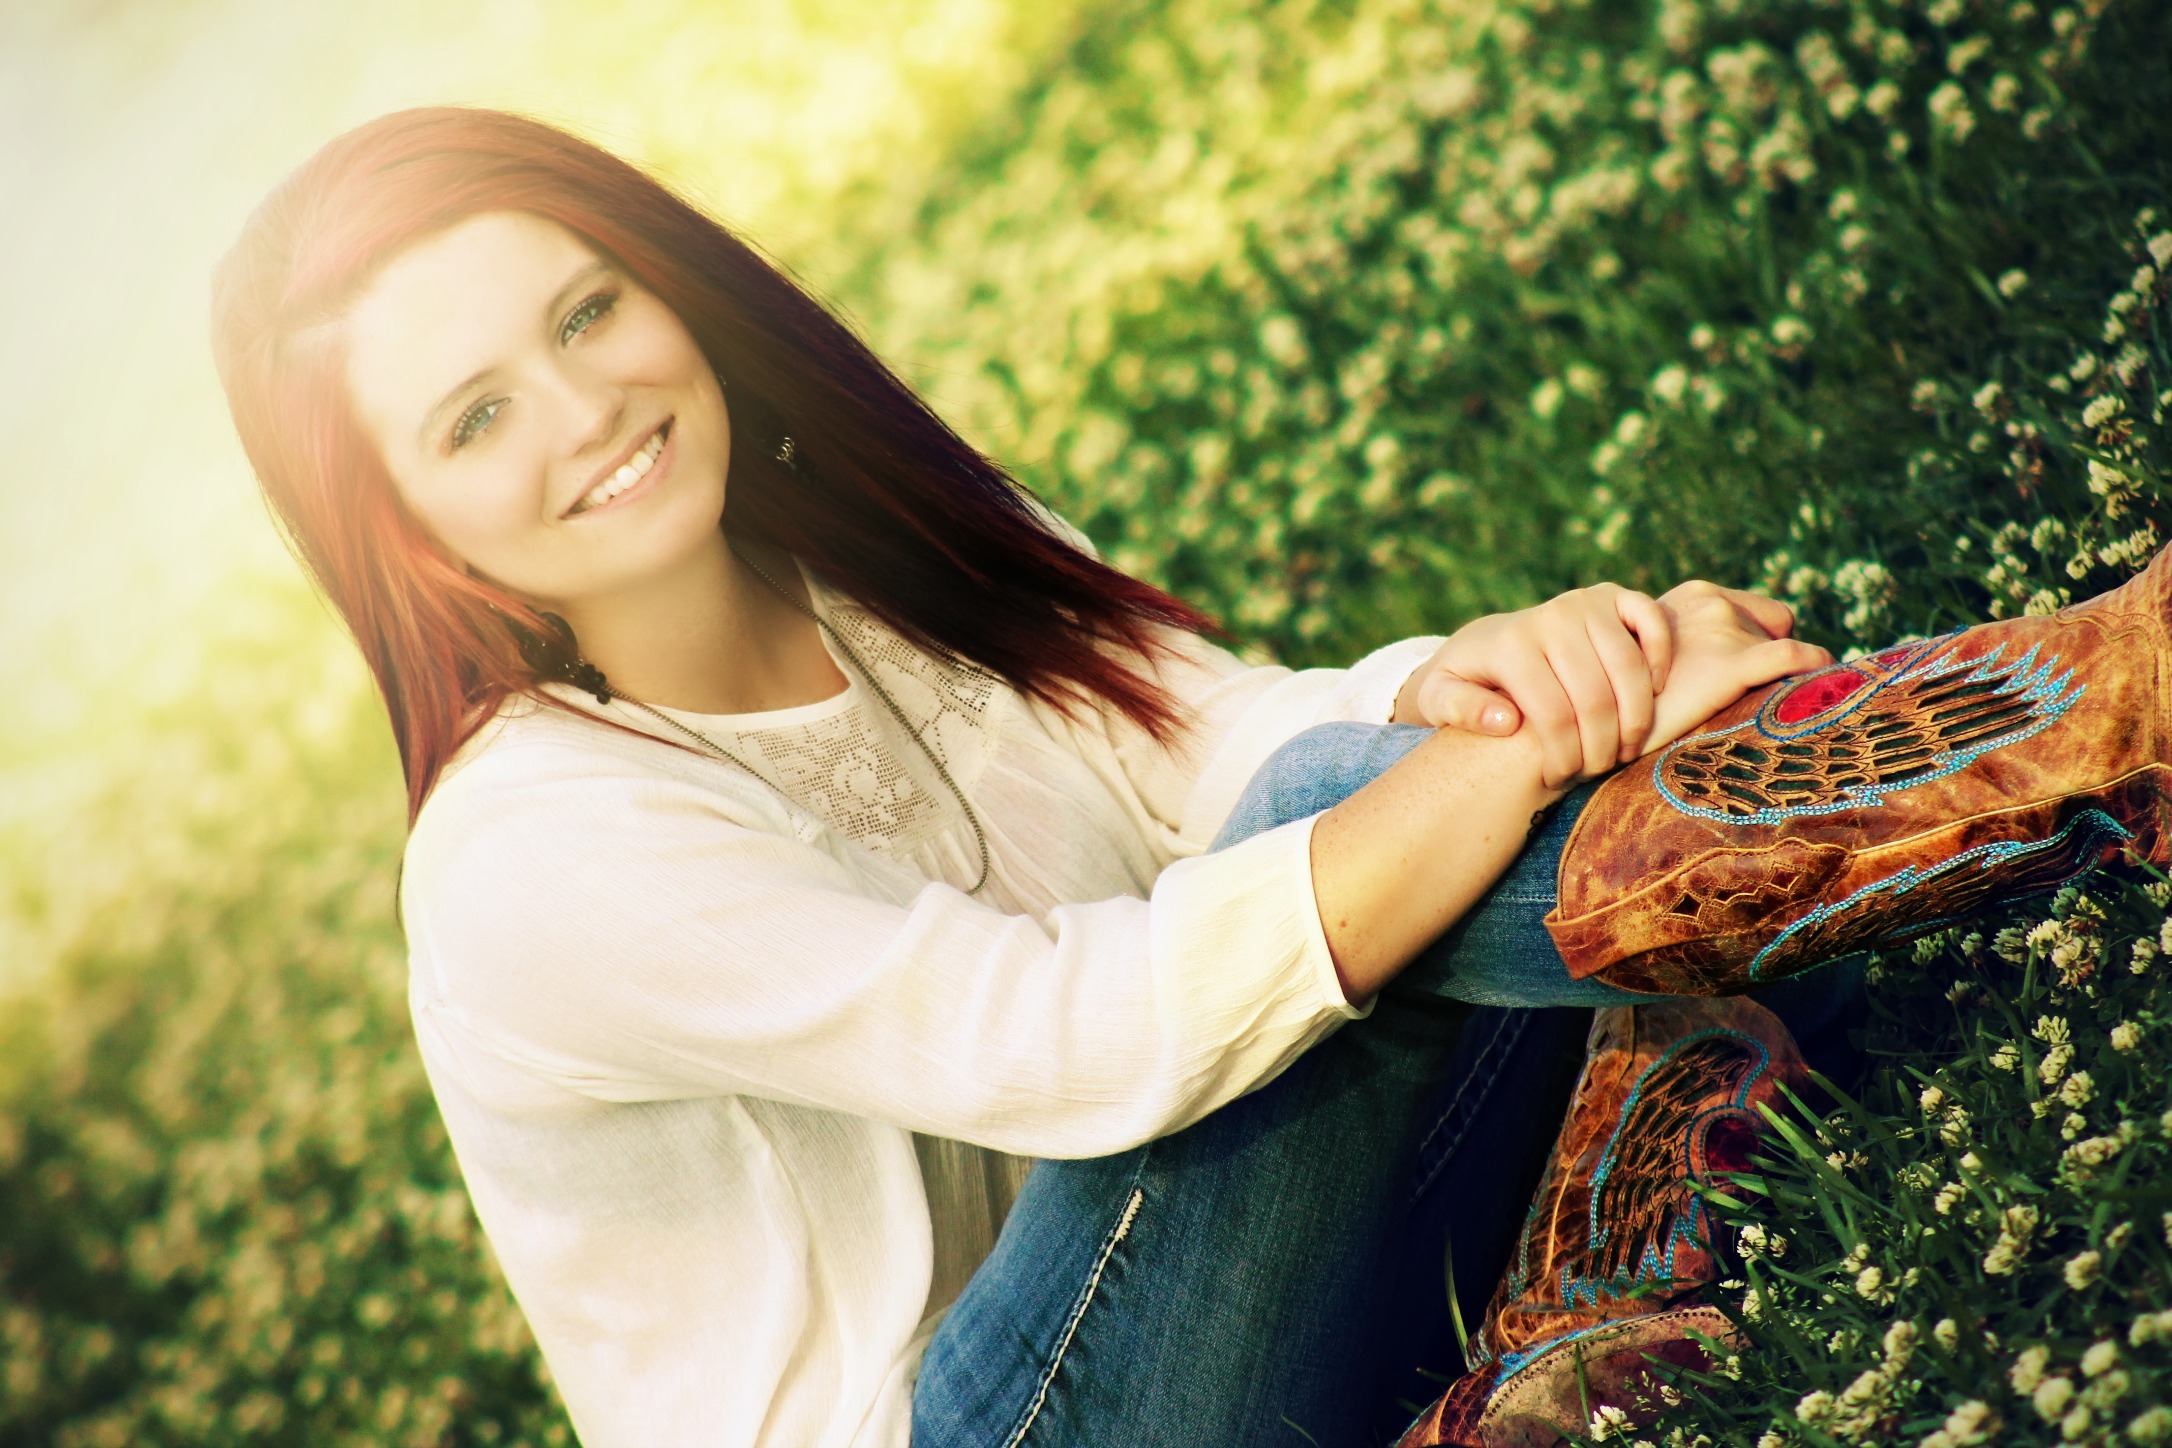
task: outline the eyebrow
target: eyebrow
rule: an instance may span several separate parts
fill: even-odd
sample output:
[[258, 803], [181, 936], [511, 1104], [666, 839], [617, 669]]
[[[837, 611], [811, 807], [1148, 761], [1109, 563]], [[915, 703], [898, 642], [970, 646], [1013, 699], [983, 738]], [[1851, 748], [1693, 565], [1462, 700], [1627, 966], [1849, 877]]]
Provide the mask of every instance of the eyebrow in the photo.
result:
[[[602, 259], [597, 259], [584, 266], [564, 283], [545, 305], [541, 314], [547, 319], [559, 312], [573, 293], [593, 278], [614, 269], [611, 263]], [[495, 368], [495, 364], [482, 369], [450, 389], [426, 415], [418, 429], [417, 438], [418, 445], [427, 446], [429, 435], [440, 417], [454, 400], [488, 377]]]

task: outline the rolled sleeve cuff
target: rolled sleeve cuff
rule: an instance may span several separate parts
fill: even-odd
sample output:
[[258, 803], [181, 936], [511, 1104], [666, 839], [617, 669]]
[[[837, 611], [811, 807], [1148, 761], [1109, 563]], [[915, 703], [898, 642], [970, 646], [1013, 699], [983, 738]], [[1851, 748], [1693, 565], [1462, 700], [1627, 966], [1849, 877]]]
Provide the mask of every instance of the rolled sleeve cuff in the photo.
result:
[[1427, 662], [1445, 641], [1441, 636], [1423, 636], [1396, 641], [1364, 656], [1351, 665], [1343, 685], [1342, 717], [1355, 722], [1391, 723], [1397, 698], [1412, 672]]
[[1163, 871], [1153, 890], [1154, 953], [1169, 968], [1159, 972], [1163, 1008], [1220, 1036], [1227, 1046], [1257, 1045], [1273, 1058], [1316, 1037], [1325, 1019], [1362, 1019], [1372, 1008], [1352, 1006], [1343, 993], [1319, 914], [1311, 872], [1310, 843], [1317, 814], [1268, 829], [1227, 848], [1176, 862]]

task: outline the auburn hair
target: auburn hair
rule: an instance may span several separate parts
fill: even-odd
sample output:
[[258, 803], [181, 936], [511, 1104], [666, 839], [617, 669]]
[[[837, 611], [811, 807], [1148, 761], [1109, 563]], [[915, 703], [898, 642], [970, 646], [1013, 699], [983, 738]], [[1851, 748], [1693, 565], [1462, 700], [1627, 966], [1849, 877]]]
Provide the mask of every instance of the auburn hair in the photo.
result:
[[214, 275], [212, 334], [217, 367], [245, 451], [287, 542], [354, 635], [382, 692], [403, 766], [411, 822], [452, 754], [514, 693], [556, 703], [537, 687], [575, 662], [561, 624], [452, 559], [404, 504], [346, 394], [343, 313], [393, 255], [480, 212], [523, 211], [563, 226], [672, 308], [695, 339], [732, 400], [731, 482], [720, 527], [781, 546], [920, 647], [976, 665], [1066, 712], [1101, 700], [1161, 739], [1179, 726], [1176, 703], [1138, 665], [1167, 648], [1159, 628], [1214, 632], [1204, 615], [1072, 546], [1003, 469], [965, 442], [831, 313], [722, 225], [625, 160], [535, 119], [474, 107], [425, 107], [388, 114], [336, 137], [284, 179], [256, 209]]

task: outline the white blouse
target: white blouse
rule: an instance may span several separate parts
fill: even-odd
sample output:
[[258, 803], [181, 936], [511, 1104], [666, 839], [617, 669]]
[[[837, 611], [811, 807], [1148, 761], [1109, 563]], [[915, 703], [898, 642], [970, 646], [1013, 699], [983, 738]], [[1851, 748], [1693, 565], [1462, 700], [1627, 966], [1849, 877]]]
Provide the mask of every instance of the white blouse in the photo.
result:
[[1072, 720], [979, 671], [935, 660], [811, 577], [810, 594], [969, 798], [988, 838], [988, 883], [968, 896], [980, 863], [972, 826], [917, 745], [842, 656], [847, 690], [804, 708], [728, 716], [675, 713], [747, 766], [692, 752], [640, 711], [559, 690], [582, 715], [515, 700], [461, 753], [424, 806], [407, 847], [401, 900], [411, 948], [411, 1005], [422, 1056], [482, 1224], [587, 1448], [904, 1448], [917, 1358], [940, 1314], [987, 1252], [1030, 1158], [1106, 1155], [1178, 1129], [1264, 1081], [1355, 1011], [1340, 994], [1312, 896], [1307, 819], [1201, 855], [1257, 765], [1292, 734], [1328, 719], [1387, 720], [1402, 682], [1439, 640], [1407, 639], [1340, 671], [1253, 667], [1186, 635], [1161, 677], [1196, 722], [1170, 749], [1106, 708]]

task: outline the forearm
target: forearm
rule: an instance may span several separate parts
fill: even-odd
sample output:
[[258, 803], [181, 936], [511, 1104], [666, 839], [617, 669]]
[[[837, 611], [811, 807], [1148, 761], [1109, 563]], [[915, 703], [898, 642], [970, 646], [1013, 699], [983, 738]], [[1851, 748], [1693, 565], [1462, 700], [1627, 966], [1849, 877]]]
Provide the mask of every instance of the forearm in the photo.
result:
[[1311, 865], [1319, 916], [1347, 999], [1366, 1001], [1478, 901], [1525, 844], [1533, 814], [1566, 792], [1543, 786], [1539, 748], [1529, 729], [1504, 739], [1444, 728], [1321, 817], [1312, 834]]

